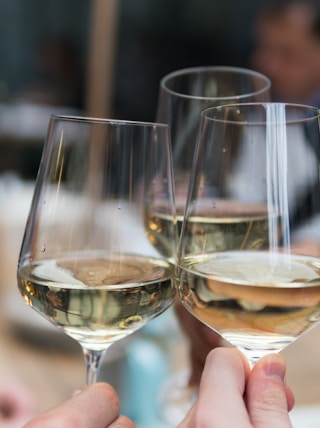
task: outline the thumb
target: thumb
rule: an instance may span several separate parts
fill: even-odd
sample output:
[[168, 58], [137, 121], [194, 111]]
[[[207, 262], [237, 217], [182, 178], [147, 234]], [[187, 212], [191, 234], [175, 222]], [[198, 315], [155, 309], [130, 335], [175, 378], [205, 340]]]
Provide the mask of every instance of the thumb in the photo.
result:
[[268, 428], [271, 426], [274, 428], [286, 428], [292, 427], [287, 409], [292, 408], [294, 400], [291, 391], [285, 386], [285, 373], [286, 367], [283, 358], [278, 354], [271, 354], [264, 357], [256, 363], [248, 379], [246, 391], [246, 399], [249, 415], [253, 426], [257, 428]]

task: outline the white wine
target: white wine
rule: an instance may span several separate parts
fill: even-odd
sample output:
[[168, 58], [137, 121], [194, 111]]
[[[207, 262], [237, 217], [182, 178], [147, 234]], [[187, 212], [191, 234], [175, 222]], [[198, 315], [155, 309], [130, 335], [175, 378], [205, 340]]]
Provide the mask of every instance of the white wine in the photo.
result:
[[[277, 242], [280, 238], [280, 232], [279, 220], [276, 215], [268, 215], [266, 206], [255, 204], [244, 204], [239, 202], [220, 199], [218, 200], [208, 200], [206, 199], [201, 201], [197, 210], [188, 216], [186, 226], [183, 237], [184, 253], [188, 252], [205, 251], [218, 251], [267, 248], [270, 240]], [[156, 248], [160, 250], [168, 244], [169, 237], [173, 236], [169, 232], [169, 228], [172, 221], [172, 217], [160, 212], [150, 213], [147, 222], [147, 229], [149, 239]], [[176, 219], [178, 231], [180, 235], [184, 216], [181, 211], [182, 207], [178, 206]]]
[[282, 349], [320, 320], [320, 260], [316, 258], [261, 251], [228, 251], [220, 253], [210, 253], [198, 255], [193, 254], [180, 260], [176, 278], [178, 290], [184, 305], [200, 320], [218, 332], [232, 344], [241, 348], [256, 350], [278, 351]]
[[175, 295], [175, 289], [173, 285], [172, 267], [164, 260], [133, 255], [109, 255], [89, 252], [81, 254], [72, 254], [59, 259], [52, 260], [46, 259], [29, 264], [22, 265], [18, 272], [18, 282], [20, 291], [26, 303], [32, 307], [57, 327], [62, 328], [64, 332], [82, 344], [97, 350], [104, 349], [106, 345], [127, 336], [161, 313], [173, 303]]

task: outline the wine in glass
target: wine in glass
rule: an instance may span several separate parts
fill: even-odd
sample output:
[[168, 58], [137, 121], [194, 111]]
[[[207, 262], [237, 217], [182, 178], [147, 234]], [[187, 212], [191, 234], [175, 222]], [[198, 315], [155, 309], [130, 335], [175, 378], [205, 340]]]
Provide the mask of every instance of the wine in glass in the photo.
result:
[[[191, 169], [201, 115], [201, 111], [207, 108], [224, 104], [259, 101], [268, 101], [270, 97], [270, 91], [271, 83], [268, 77], [253, 70], [244, 68], [223, 66], [205, 66], [201, 67], [193, 67], [175, 71], [163, 77], [160, 83], [157, 111], [157, 121], [169, 124], [172, 144], [176, 206], [178, 230], [181, 230]], [[190, 375], [187, 370], [179, 372], [170, 378], [160, 393], [160, 401], [161, 413], [166, 421], [174, 426], [179, 422], [193, 402], [197, 393], [197, 387], [189, 382]], [[218, 343], [218, 337], [213, 334], [213, 343]], [[182, 317], [186, 316], [185, 312], [178, 310]], [[164, 219], [160, 216], [159, 221], [163, 223]], [[180, 321], [185, 324], [185, 319]]]
[[[27, 222], [18, 265], [18, 285], [25, 302], [53, 324], [80, 343], [86, 359], [88, 384], [95, 382], [99, 363], [106, 350], [115, 342], [129, 335], [163, 312], [173, 303], [175, 295], [171, 265], [168, 260], [174, 257], [176, 229], [175, 223], [171, 157], [167, 125], [116, 120], [53, 116], [50, 123], [35, 188], [30, 214]], [[158, 252], [150, 243], [145, 233], [145, 218], [149, 209], [156, 209], [157, 204], [161, 212], [172, 219], [167, 223], [166, 233], [170, 238]], [[158, 235], [153, 231], [154, 239]]]
[[176, 263], [176, 281], [180, 298], [184, 306], [198, 319], [245, 353], [252, 364], [265, 354], [282, 350], [318, 323], [320, 319], [320, 203], [319, 156], [320, 138], [318, 109], [306, 106], [276, 103], [251, 103], [216, 107], [203, 111], [196, 149]]

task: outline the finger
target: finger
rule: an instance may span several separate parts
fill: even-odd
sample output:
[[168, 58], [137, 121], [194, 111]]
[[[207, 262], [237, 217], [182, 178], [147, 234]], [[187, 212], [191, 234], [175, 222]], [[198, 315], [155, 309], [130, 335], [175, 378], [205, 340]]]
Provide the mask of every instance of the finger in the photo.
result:
[[25, 428], [55, 428], [59, 426], [65, 426], [69, 428], [103, 428], [107, 427], [119, 417], [119, 401], [115, 392], [111, 386], [105, 383], [96, 383], [71, 398], [66, 402], [59, 406], [40, 415], [25, 426]]
[[[284, 428], [292, 426], [289, 419], [288, 410], [293, 404], [294, 400], [290, 389], [286, 387], [284, 379], [286, 367], [283, 358], [278, 354], [271, 354], [258, 361], [254, 367], [248, 379], [246, 395], [247, 399], [247, 406], [253, 426], [260, 428], [268, 428], [271, 426], [274, 428]], [[289, 404], [288, 400], [292, 400]]]
[[247, 362], [240, 352], [233, 348], [216, 348], [208, 355], [202, 376], [201, 381], [198, 400], [185, 419], [179, 426], [181, 428], [200, 426], [204, 428], [209, 427], [217, 427], [232, 428], [239, 426], [246, 428], [251, 426], [243, 397], [244, 392], [249, 369]]

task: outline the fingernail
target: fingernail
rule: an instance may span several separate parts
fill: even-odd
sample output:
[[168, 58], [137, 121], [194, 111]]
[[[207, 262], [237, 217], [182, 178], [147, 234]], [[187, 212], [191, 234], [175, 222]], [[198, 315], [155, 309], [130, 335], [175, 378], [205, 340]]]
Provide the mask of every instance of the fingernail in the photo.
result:
[[281, 357], [279, 356], [270, 356], [270, 358], [266, 361], [264, 369], [266, 376], [282, 383], [284, 382], [286, 368], [284, 363]]

